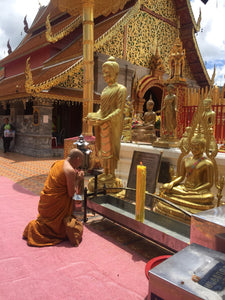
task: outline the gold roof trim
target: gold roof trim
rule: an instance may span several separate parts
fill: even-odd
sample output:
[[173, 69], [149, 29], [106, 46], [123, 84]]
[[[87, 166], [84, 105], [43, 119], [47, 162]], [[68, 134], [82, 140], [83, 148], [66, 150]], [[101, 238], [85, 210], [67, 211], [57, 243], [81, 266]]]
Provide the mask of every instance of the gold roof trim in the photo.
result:
[[193, 22], [195, 32], [199, 32], [201, 24], [201, 11], [200, 9], [199, 16], [197, 22], [198, 23], [196, 23], [192, 8], [190, 2], [190, 0], [186, 0], [187, 6], [189, 10], [190, 15], [192, 20], [192, 24]]
[[[44, 99], [48, 99], [54, 101], [58, 101], [58, 100], [62, 101], [66, 101], [77, 102], [82, 103], [86, 101], [82, 98], [66, 95], [61, 95], [60, 93], [60, 96], [57, 96], [57, 94], [51, 94], [42, 92], [38, 94], [38, 97], [40, 97]], [[94, 99], [93, 102], [95, 104], [99, 104], [99, 100]]]
[[54, 43], [62, 39], [68, 35], [78, 27], [82, 22], [82, 18], [83, 17], [79, 16], [69, 24], [66, 26], [61, 30], [58, 33], [54, 34], [53, 35], [52, 30], [50, 22], [50, 13], [47, 17], [46, 22], [46, 38], [48, 42]]
[[72, 76], [80, 66], [83, 61], [83, 57], [80, 59], [70, 67], [64, 71], [53, 77], [41, 83], [35, 85], [33, 81], [30, 65], [30, 57], [29, 57], [26, 62], [25, 76], [26, 76], [25, 84], [25, 88], [27, 93], [35, 95], [39, 93], [44, 90], [47, 90], [52, 87], [57, 85], [62, 82], [66, 80], [68, 76]]

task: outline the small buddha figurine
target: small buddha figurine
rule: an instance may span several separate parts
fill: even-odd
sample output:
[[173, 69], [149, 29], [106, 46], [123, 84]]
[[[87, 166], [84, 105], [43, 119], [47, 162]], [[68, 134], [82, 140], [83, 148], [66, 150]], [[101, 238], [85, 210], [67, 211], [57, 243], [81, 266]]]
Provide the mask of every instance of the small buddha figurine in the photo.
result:
[[153, 110], [154, 104], [154, 102], [151, 97], [147, 102], [146, 104], [146, 108], [147, 110], [144, 114], [143, 118], [142, 119], [143, 122], [135, 125], [133, 129], [132, 139], [135, 141], [141, 141], [149, 143], [153, 143], [156, 140], [155, 129], [156, 114]]
[[128, 96], [125, 103], [124, 108], [124, 114], [123, 112], [124, 117], [123, 122], [122, 139], [123, 142], [131, 142], [132, 140], [132, 133], [131, 135], [132, 128], [133, 116], [134, 112], [133, 105], [133, 101], [132, 101], [130, 96]]
[[178, 144], [179, 148], [180, 148], [182, 153], [187, 154], [189, 151], [188, 137], [190, 133], [191, 129], [191, 127], [186, 127], [185, 131], [181, 139]]
[[[119, 66], [114, 57], [110, 57], [102, 66], [103, 76], [107, 85], [102, 92], [100, 109], [96, 112], [90, 113], [87, 115], [87, 119], [95, 128], [96, 146], [103, 163], [103, 174], [98, 175], [98, 187], [101, 188], [105, 185], [112, 187], [117, 187], [120, 185], [120, 181], [115, 178], [115, 170], [117, 167], [117, 163], [119, 159], [120, 149], [120, 142], [122, 133], [123, 121], [123, 113], [127, 92], [126, 87], [118, 83], [117, 82], [117, 77], [119, 73]], [[94, 186], [94, 179], [91, 179], [88, 186], [89, 190], [93, 192]]]
[[203, 108], [204, 110], [203, 115], [203, 119], [206, 121], [208, 128], [212, 128], [215, 124], [216, 113], [212, 110], [212, 100], [211, 98], [207, 98], [203, 100]]
[[[214, 177], [214, 166], [212, 161], [208, 158], [204, 156], [204, 154], [206, 147], [206, 141], [202, 133], [196, 131], [194, 135], [191, 139], [190, 148], [193, 156], [187, 156], [182, 159], [179, 172], [177, 177], [169, 183], [165, 183], [160, 190], [160, 197], [170, 201], [171, 202], [192, 213], [196, 213], [201, 211], [210, 209], [214, 207], [214, 197], [211, 191], [211, 189], [214, 183], [213, 179]], [[155, 205], [155, 211], [158, 212], [175, 217], [183, 221], [187, 218], [182, 212], [169, 205], [159, 202]]]
[[155, 123], [156, 119], [156, 114], [153, 110], [154, 105], [154, 101], [151, 98], [147, 101], [146, 106], [147, 111], [144, 113], [143, 120], [144, 122], [143, 127], [148, 130], [148, 129], [153, 130], [154, 128]]

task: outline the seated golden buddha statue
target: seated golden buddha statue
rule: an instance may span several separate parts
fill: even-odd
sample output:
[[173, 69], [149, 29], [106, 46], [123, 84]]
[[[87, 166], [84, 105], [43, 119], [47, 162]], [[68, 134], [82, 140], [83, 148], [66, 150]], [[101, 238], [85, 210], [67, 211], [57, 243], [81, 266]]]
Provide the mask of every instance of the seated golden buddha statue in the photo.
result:
[[152, 143], [156, 140], [155, 129], [156, 114], [153, 110], [154, 105], [154, 101], [150, 98], [147, 102], [146, 104], [146, 108], [147, 110], [144, 114], [143, 119], [142, 117], [143, 123], [141, 124], [136, 124], [133, 129], [132, 132], [132, 140], [134, 141], [138, 141], [143, 142]]
[[[120, 149], [120, 144], [123, 122], [123, 113], [126, 96], [126, 87], [116, 82], [119, 71], [119, 66], [114, 57], [110, 57], [102, 66], [103, 76], [105, 81], [108, 85], [103, 89], [101, 96], [101, 103], [100, 108], [97, 112], [89, 113], [87, 116], [87, 120], [94, 126], [96, 141], [96, 146], [103, 163], [103, 174], [98, 175], [98, 188], [102, 188], [105, 184], [108, 187], [121, 187], [122, 183], [119, 179], [115, 177], [115, 170], [117, 167], [117, 163], [119, 159]], [[88, 188], [90, 191], [94, 191], [94, 177], [89, 181]]]
[[[169, 183], [165, 183], [160, 190], [160, 197], [170, 201], [185, 210], [192, 213], [197, 213], [201, 211], [210, 209], [214, 207], [214, 197], [211, 191], [211, 189], [214, 183], [214, 166], [212, 161], [204, 155], [206, 144], [205, 136], [199, 131], [194, 133], [194, 134], [190, 141], [190, 149], [192, 153], [192, 156], [185, 156], [180, 163], [180, 170], [178, 170], [178, 176]], [[182, 212], [163, 202], [158, 202], [155, 206], [154, 210], [157, 212], [173, 217], [173, 218], [188, 222], [190, 219]]]

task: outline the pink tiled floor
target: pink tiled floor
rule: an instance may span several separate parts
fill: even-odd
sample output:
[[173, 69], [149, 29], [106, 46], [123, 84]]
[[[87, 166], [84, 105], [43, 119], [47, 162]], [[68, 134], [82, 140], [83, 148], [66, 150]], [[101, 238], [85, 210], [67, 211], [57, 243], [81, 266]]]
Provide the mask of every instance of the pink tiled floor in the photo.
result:
[[[8, 178], [30, 191], [39, 196], [43, 187], [48, 174], [49, 170], [51, 166], [58, 158], [48, 158], [50, 159], [42, 158], [36, 158], [10, 152], [5, 154], [0, 150], [0, 175]], [[106, 219], [98, 218], [101, 216], [95, 216], [94, 219], [90, 218], [91, 226], [102, 232], [107, 236], [109, 236], [122, 244], [127, 246], [141, 255], [146, 259], [150, 259], [156, 256], [162, 255], [170, 253], [166, 250], [148, 241], [128, 230]]]
[[51, 166], [56, 160], [56, 158], [44, 159], [25, 156], [20, 154], [10, 152], [5, 154], [0, 151], [0, 176], [4, 176], [10, 179], [15, 182], [19, 183], [20, 185], [38, 195], [39, 195], [42, 189], [48, 173]]

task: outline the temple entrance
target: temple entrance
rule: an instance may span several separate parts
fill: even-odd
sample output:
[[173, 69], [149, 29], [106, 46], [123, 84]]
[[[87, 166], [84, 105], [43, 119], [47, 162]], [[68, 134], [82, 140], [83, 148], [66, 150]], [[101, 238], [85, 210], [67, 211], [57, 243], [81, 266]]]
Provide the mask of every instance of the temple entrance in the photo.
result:
[[57, 144], [59, 145], [63, 145], [64, 143], [64, 139], [67, 138], [78, 136], [82, 133], [82, 113], [83, 107], [82, 103], [74, 102], [75, 103], [70, 102], [66, 101], [68, 102], [55, 102], [53, 106], [52, 117], [52, 135], [56, 137], [57, 139]]

